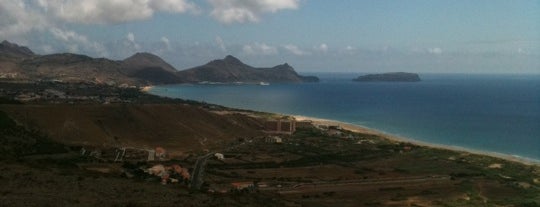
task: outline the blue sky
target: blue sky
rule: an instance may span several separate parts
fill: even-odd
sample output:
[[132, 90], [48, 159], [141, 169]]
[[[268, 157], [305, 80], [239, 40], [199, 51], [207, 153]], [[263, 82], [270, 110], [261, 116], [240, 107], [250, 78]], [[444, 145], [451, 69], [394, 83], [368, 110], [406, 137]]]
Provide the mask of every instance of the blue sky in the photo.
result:
[[94, 57], [104, 57], [121, 60], [137, 52], [149, 52], [159, 55], [179, 69], [189, 68], [231, 54], [254, 66], [271, 66], [287, 62], [301, 72], [373, 72], [406, 71], [428, 73], [540, 73], [540, 0], [457, 0], [453, 1], [421, 0], [396, 1], [392, 0], [341, 0], [335, 1], [319, 0], [106, 0], [0, 0], [0, 38], [26, 45], [39, 54], [63, 52], [81, 53]]

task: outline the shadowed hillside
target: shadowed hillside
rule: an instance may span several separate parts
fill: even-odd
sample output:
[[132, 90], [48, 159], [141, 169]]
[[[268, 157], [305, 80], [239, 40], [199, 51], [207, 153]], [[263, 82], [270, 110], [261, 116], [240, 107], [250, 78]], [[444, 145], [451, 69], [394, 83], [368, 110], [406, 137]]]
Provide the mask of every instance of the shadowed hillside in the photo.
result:
[[62, 143], [74, 145], [119, 146], [148, 147], [162, 146], [169, 149], [185, 152], [206, 149], [224, 141], [230, 141], [242, 137], [255, 136], [260, 134], [261, 123], [255, 119], [240, 115], [219, 115], [193, 106], [166, 104], [146, 105], [59, 105], [19, 106], [13, 105], [0, 107], [4, 111], [24, 126], [41, 130], [52, 138]]
[[319, 78], [312, 76], [299, 76], [294, 69], [289, 65], [287, 63], [270, 68], [256, 68], [243, 63], [238, 59], [230, 55], [229, 55], [222, 59], [214, 60], [204, 65], [181, 71], [177, 73], [188, 82], [199, 82], [203, 81], [218, 82], [258, 82], [262, 81], [271, 82], [317, 82]]
[[0, 45], [0, 81], [26, 82], [47, 81], [78, 83], [92, 83], [119, 86], [140, 86], [166, 84], [191, 83], [196, 83], [205, 81], [230, 83], [237, 82], [257, 83], [262, 82], [287, 82], [291, 83], [310, 82], [317, 82], [319, 78], [312, 76], [301, 76], [287, 63], [270, 68], [256, 68], [245, 64], [236, 58], [230, 55], [221, 60], [215, 60], [204, 65], [182, 71], [178, 71], [172, 66], [161, 58], [151, 53], [137, 53], [123, 60], [112, 60], [104, 58], [94, 58], [84, 55], [68, 53], [41, 55], [35, 55], [30, 49], [4, 40]]
[[122, 65], [123, 71], [131, 77], [142, 80], [146, 80], [150, 84], [162, 84], [181, 83], [182, 79], [176, 75], [177, 70], [172, 66], [159, 57], [150, 53], [136, 53], [136, 54], [123, 60]]

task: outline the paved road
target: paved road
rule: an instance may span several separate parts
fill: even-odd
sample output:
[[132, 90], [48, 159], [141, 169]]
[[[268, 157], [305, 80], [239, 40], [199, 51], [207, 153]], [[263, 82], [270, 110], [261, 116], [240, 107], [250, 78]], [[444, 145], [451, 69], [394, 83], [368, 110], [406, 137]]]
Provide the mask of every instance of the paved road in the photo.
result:
[[191, 176], [191, 181], [190, 188], [195, 190], [199, 190], [201, 187], [203, 183], [203, 177], [204, 169], [206, 165], [207, 160], [212, 157], [214, 153], [209, 153], [207, 154], [202, 156], [197, 159], [194, 169]]
[[[190, 188], [196, 190], [200, 190], [204, 181], [203, 182], [203, 177], [206, 164], [207, 160], [212, 157], [214, 156], [215, 152], [211, 152], [199, 157], [196, 162], [194, 169], [191, 175], [191, 181]], [[233, 149], [242, 145], [246, 143], [251, 143], [252, 139], [249, 139], [244, 142], [231, 146], [221, 151], [227, 151]]]

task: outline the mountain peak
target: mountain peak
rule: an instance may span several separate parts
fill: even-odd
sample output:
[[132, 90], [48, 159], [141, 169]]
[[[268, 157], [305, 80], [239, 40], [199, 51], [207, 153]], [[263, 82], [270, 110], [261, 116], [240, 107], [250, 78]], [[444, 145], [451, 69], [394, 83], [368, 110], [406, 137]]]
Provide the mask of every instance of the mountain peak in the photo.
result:
[[151, 53], [145, 52], [138, 52], [123, 60], [126, 61], [132, 61], [139, 60], [137, 61], [155, 62], [162, 61], [162, 59], [158, 56]]
[[234, 64], [236, 65], [243, 64], [239, 59], [231, 55], [227, 55], [223, 60], [224, 61], [227, 63]]
[[139, 70], [145, 68], [160, 68], [166, 71], [171, 72], [177, 72], [177, 70], [172, 66], [158, 56], [151, 53], [145, 52], [139, 52], [123, 60], [122, 63], [124, 66], [124, 68], [134, 70]]
[[34, 54], [31, 50], [26, 47], [17, 45], [17, 44], [9, 42], [10, 41], [5, 40], [0, 43], [0, 54], [7, 54], [20, 57], [26, 57], [33, 56]]
[[210, 61], [207, 65], [212, 65], [221, 67], [225, 67], [226, 65], [233, 66], [244, 66], [245, 64], [237, 58], [231, 55], [227, 55], [226, 57], [222, 59], [218, 59]]
[[278, 65], [273, 68], [280, 69], [290, 70], [294, 71], [294, 68], [287, 63], [283, 63], [285, 64]]
[[134, 57], [138, 58], [143, 57], [159, 57], [151, 53], [147, 52], [138, 52], [136, 53], [130, 57], [128, 58], [134, 58]]

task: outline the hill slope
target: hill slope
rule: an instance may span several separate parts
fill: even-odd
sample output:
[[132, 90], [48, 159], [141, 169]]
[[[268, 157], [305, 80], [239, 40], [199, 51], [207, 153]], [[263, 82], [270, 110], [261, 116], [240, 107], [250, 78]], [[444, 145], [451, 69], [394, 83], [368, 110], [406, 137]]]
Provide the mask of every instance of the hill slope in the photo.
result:
[[125, 59], [121, 63], [123, 71], [130, 77], [138, 79], [147, 81], [148, 84], [165, 84], [178, 83], [182, 82], [181, 78], [176, 75], [177, 70], [172, 66], [159, 57], [150, 53], [137, 53]]
[[0, 56], [6, 56], [17, 57], [21, 58], [28, 57], [35, 55], [29, 48], [12, 43], [5, 40], [0, 43]]
[[0, 79], [4, 79], [8, 78], [11, 79], [18, 78], [22, 78], [21, 73], [20, 75], [21, 68], [19, 65], [20, 62], [26, 58], [31, 58], [35, 54], [29, 49], [7, 41], [0, 42]]
[[159, 57], [149, 53], [138, 53], [122, 61], [117, 61], [104, 58], [94, 58], [78, 54], [64, 53], [45, 55], [36, 55], [28, 48], [4, 40], [0, 45], [0, 79], [19, 81], [29, 81], [54, 80], [66, 82], [82, 82], [115, 85], [127, 84], [132, 85], [164, 84], [171, 83], [179, 83], [183, 81], [174, 73], [178, 71]]
[[223, 59], [212, 61], [204, 65], [182, 71], [178, 71], [172, 66], [159, 57], [149, 53], [137, 53], [132, 56], [120, 61], [103, 58], [93, 58], [83, 55], [67, 53], [44, 55], [35, 55], [30, 49], [4, 40], [0, 45], [0, 80], [27, 81], [55, 80], [67, 82], [84, 82], [114, 85], [142, 85], [171, 84], [188, 82], [195, 83], [204, 81], [217, 82], [307, 82], [318, 82], [318, 77], [298, 75], [287, 63], [270, 68], [256, 68], [245, 64], [236, 58], [230, 55]]
[[184, 152], [206, 149], [224, 141], [231, 141], [241, 137], [251, 137], [261, 134], [262, 123], [255, 119], [240, 115], [219, 115], [194, 106], [174, 104], [142, 104], [138, 105], [33, 105], [0, 105], [0, 110], [5, 112], [19, 123], [31, 128], [40, 130], [56, 141], [66, 144], [76, 145], [113, 146], [152, 147], [161, 146], [172, 150]]
[[119, 84], [123, 83], [132, 84], [136, 84], [138, 81], [127, 76], [122, 72], [121, 64], [117, 61], [101, 58], [93, 58], [82, 55], [67, 53], [56, 54], [37, 56], [23, 60], [19, 65], [21, 68], [20, 73], [30, 80], [58, 80], [68, 82], [88, 82], [104, 84]]
[[222, 59], [214, 60], [204, 65], [185, 70], [178, 72], [179, 76], [183, 78], [187, 82], [200, 82], [204, 81], [215, 82], [223, 82], [227, 83], [234, 82], [314, 82], [318, 81], [317, 77], [307, 77], [298, 75], [291, 66], [287, 64], [287, 63], [270, 68], [256, 68], [245, 64], [236, 58], [230, 55], [229, 55]]

